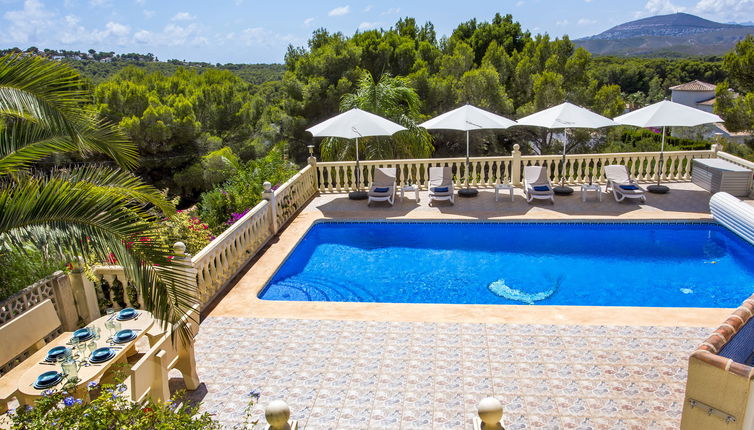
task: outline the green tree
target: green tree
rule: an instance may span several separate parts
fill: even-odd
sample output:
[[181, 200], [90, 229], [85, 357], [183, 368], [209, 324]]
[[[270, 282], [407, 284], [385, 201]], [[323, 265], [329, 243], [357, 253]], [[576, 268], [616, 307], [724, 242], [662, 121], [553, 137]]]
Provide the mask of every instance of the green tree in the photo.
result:
[[723, 64], [724, 70], [728, 73], [730, 81], [725, 81], [718, 85], [716, 89], [715, 111], [723, 117], [727, 128], [732, 131], [754, 131], [754, 36], [748, 35], [745, 39], [737, 43], [734, 49], [725, 56]]
[[[421, 158], [429, 156], [433, 149], [431, 136], [425, 129], [418, 126], [417, 121], [419, 115], [420, 101], [418, 96], [405, 79], [384, 75], [376, 83], [370, 73], [364, 73], [355, 92], [344, 96], [341, 103], [341, 111], [357, 108], [382, 116], [408, 128], [389, 137], [376, 136], [359, 139], [359, 152], [367, 159]], [[349, 140], [337, 138], [329, 138], [324, 140], [320, 149], [323, 158], [333, 160], [351, 159], [356, 156], [353, 143]]]
[[[146, 308], [166, 322], [176, 322], [195, 301], [192, 288], [182, 276], [181, 267], [170, 259], [171, 250], [160, 238], [158, 220], [175, 210], [160, 192], [126, 170], [137, 166], [137, 149], [117, 128], [96, 118], [86, 107], [92, 97], [77, 72], [64, 64], [29, 55], [10, 55], [0, 58], [0, 244], [6, 251], [23, 253], [26, 246], [33, 246], [48, 253], [45, 257], [65, 263], [93, 254], [98, 262], [115, 258], [140, 291]], [[36, 168], [37, 162], [60, 153], [101, 153], [112, 159], [120, 167], [54, 167], [48, 170]]]

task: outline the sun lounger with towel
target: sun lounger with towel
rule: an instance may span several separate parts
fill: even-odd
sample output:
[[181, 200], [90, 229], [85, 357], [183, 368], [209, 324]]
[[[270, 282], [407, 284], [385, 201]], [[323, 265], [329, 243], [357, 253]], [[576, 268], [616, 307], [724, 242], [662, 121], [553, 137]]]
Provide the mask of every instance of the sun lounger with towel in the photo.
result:
[[532, 202], [533, 199], [550, 200], [554, 205], [554, 194], [552, 184], [548, 176], [547, 168], [544, 166], [524, 166], [524, 183], [527, 202]]
[[429, 172], [429, 201], [430, 205], [433, 200], [440, 200], [449, 201], [454, 204], [454, 193], [452, 172], [450, 167], [430, 167]]
[[375, 168], [374, 178], [368, 193], [368, 205], [375, 201], [386, 201], [392, 206], [394, 203], [396, 184], [396, 168]]
[[603, 168], [607, 179], [607, 183], [606, 192], [612, 192], [616, 201], [621, 202], [626, 198], [633, 199], [640, 199], [646, 203], [645, 190], [638, 185], [630, 176], [625, 165], [608, 165]]

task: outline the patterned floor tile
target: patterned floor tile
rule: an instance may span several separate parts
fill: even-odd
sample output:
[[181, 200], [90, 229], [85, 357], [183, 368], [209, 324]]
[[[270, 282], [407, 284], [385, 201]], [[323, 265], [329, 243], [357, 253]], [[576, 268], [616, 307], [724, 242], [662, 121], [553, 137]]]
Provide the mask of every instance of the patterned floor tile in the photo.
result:
[[196, 345], [196, 358], [203, 389], [188, 394], [190, 400], [204, 402], [202, 407], [229, 428], [243, 420], [248, 392], [254, 390], [262, 394], [252, 413], [263, 421], [263, 405], [274, 399], [283, 399], [291, 406], [292, 415], [304, 429], [462, 429], [469, 426], [481, 398], [494, 395], [504, 404], [505, 429], [677, 429], [683, 402], [688, 354], [709, 332], [709, 328], [426, 323], [298, 320], [210, 317], [203, 321]]

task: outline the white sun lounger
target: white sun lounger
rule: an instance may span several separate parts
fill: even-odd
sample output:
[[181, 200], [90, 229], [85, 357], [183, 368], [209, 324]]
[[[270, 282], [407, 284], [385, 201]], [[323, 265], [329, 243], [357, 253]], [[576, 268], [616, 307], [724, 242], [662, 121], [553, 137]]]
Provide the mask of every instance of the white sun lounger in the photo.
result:
[[547, 168], [543, 166], [524, 166], [524, 181], [526, 200], [530, 203], [535, 199], [546, 200], [550, 200], [554, 205], [554, 194], [553, 187], [548, 175]]
[[429, 190], [429, 203], [431, 204], [433, 200], [438, 200], [449, 201], [454, 205], [454, 193], [452, 172], [450, 167], [430, 167], [429, 172], [429, 182], [428, 186]]
[[375, 201], [387, 201], [390, 205], [394, 204], [396, 185], [396, 168], [375, 168], [374, 178], [368, 193], [368, 205]]
[[607, 181], [606, 192], [612, 192], [616, 201], [620, 202], [627, 198], [632, 199], [640, 199], [646, 203], [645, 190], [638, 185], [630, 176], [625, 165], [606, 165], [604, 170]]

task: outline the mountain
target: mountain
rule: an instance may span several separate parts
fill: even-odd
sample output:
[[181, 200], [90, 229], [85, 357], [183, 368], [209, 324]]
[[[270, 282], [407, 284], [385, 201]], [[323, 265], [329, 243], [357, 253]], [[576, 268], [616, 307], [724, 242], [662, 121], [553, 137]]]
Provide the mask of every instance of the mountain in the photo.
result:
[[719, 23], [684, 13], [677, 13], [650, 17], [624, 23], [609, 29], [602, 33], [573, 41], [596, 55], [643, 56], [703, 56], [724, 54], [748, 34], [754, 34], [754, 26], [747, 25]]

